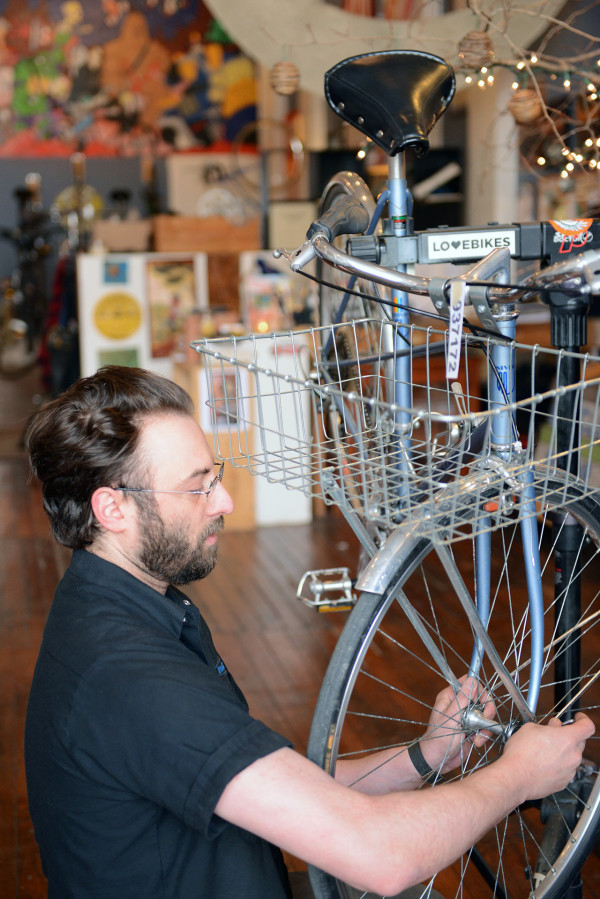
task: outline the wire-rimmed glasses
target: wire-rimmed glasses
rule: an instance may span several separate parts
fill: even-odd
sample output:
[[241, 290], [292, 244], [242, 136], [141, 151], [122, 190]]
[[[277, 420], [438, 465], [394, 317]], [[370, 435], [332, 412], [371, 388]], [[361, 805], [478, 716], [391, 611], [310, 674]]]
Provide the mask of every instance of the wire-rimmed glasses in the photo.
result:
[[217, 473], [210, 483], [207, 490], [202, 490], [198, 489], [192, 490], [163, 490], [151, 488], [133, 487], [121, 485], [113, 488], [125, 492], [150, 493], [193, 495], [202, 495], [206, 496], [206, 501], [208, 502], [209, 497], [218, 484], [222, 482], [225, 462], [221, 461]]

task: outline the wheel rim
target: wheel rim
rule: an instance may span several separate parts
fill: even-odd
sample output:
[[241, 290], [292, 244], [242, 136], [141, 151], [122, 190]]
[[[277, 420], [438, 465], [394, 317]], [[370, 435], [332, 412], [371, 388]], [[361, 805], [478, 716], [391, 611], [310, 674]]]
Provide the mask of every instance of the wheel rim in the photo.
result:
[[[367, 609], [363, 632], [370, 626], [363, 648], [347, 646], [338, 656], [347, 659], [335, 674], [329, 693], [320, 699], [309, 749], [311, 757], [333, 770], [338, 759], [394, 745], [400, 747], [423, 735], [428, 718], [428, 704], [445, 684], [395, 598], [380, 602], [377, 618]], [[535, 870], [545, 858], [549, 869], [559, 850], [545, 846], [540, 808], [532, 806], [521, 809], [502, 822], [471, 852], [435, 878], [434, 885], [446, 898], [474, 896], [559, 897], [594, 835], [598, 809], [584, 810], [579, 819], [577, 839], [568, 838], [587, 796], [574, 799], [575, 817], [560, 845], [564, 850], [558, 872], [545, 877]], [[529, 645], [524, 572], [518, 527], [511, 525], [492, 534], [492, 605], [489, 633], [518, 686], [526, 693], [529, 671]], [[448, 574], [423, 541], [406, 564], [399, 584], [456, 675], [467, 673], [473, 643], [464, 616], [449, 585]], [[582, 573], [581, 626], [581, 690], [578, 705], [593, 715], [600, 701], [600, 665], [596, 629], [600, 627], [600, 578], [598, 506], [590, 501], [569, 508], [584, 528], [576, 550], [577, 569]], [[544, 669], [537, 716], [542, 722], [557, 712], [554, 679], [557, 660], [564, 656], [565, 641], [555, 631], [555, 610], [561, 606], [561, 596], [553, 600], [556, 539], [565, 526], [540, 513], [542, 573], [545, 604]], [[495, 700], [499, 720], [506, 723], [517, 717], [501, 683], [484, 660], [480, 678]], [[503, 748], [495, 738], [480, 753], [471, 748], [464, 763], [464, 773], [495, 760]], [[472, 549], [464, 540], [453, 551], [466, 584], [472, 588], [474, 564]], [[600, 762], [597, 740], [591, 740], [586, 755]], [[584, 793], [599, 780], [594, 774], [580, 786]], [[557, 815], [557, 804], [549, 799], [543, 812]], [[350, 896], [343, 884], [337, 884], [331, 895]], [[330, 758], [322, 747], [328, 740], [333, 749]], [[485, 864], [489, 873], [487, 887], [481, 869]]]

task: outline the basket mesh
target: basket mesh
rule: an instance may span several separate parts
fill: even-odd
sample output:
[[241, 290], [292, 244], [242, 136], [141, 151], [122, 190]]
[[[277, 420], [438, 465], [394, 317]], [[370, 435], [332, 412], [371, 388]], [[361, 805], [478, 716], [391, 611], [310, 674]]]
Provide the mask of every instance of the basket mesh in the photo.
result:
[[[506, 369], [489, 362], [494, 339], [463, 336], [460, 374], [452, 386], [445, 378], [445, 332], [410, 325], [397, 341], [397, 326], [390, 322], [365, 320], [328, 327], [232, 339], [196, 341], [194, 347], [203, 357], [216, 457], [278, 483], [354, 512], [385, 529], [404, 525], [443, 543], [489, 530], [537, 512], [541, 496], [546, 509], [561, 507], [596, 490], [600, 483], [600, 359], [517, 344], [513, 346], [517, 402], [492, 406], [486, 401], [495, 380], [508, 389]], [[566, 387], [559, 386], [573, 370], [581, 372], [576, 384]], [[404, 387], [409, 401], [398, 402], [398, 390]]]

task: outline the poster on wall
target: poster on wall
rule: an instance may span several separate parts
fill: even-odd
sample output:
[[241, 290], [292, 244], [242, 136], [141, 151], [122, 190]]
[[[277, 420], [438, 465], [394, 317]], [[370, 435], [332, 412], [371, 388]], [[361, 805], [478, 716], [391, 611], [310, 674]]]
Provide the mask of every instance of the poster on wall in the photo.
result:
[[125, 255], [77, 254], [77, 272], [81, 375], [93, 374], [101, 365], [112, 364], [143, 367], [171, 378], [175, 359], [184, 349], [182, 341], [186, 339], [186, 325], [190, 311], [206, 308], [208, 304], [207, 254], [155, 254], [132, 253]]
[[202, 2], [179, 3], [175, 0], [143, 0], [134, 7], [130, 0], [104, 0], [98, 3], [69, 0], [0, 0], [0, 156], [67, 156], [80, 149], [90, 156], [165, 155], [174, 151], [228, 146], [240, 129], [256, 118], [256, 74], [253, 62], [241, 53]]
[[150, 316], [151, 354], [153, 358], [162, 358], [170, 356], [177, 351], [184, 352], [186, 341], [186, 323], [189, 316], [197, 307], [196, 288], [193, 255], [188, 259], [177, 259], [148, 256], [146, 262], [147, 299]]

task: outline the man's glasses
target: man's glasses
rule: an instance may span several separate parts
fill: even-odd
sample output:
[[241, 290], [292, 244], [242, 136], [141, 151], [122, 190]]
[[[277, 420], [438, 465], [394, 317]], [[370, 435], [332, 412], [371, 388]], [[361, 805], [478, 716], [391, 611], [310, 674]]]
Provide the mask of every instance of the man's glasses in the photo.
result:
[[113, 488], [125, 492], [129, 492], [148, 493], [202, 495], [206, 496], [206, 501], [217, 486], [223, 480], [224, 464], [224, 460], [220, 464], [216, 475], [210, 483], [207, 490], [189, 490], [185, 491], [171, 490], [160, 490], [148, 488], [121, 486]]

